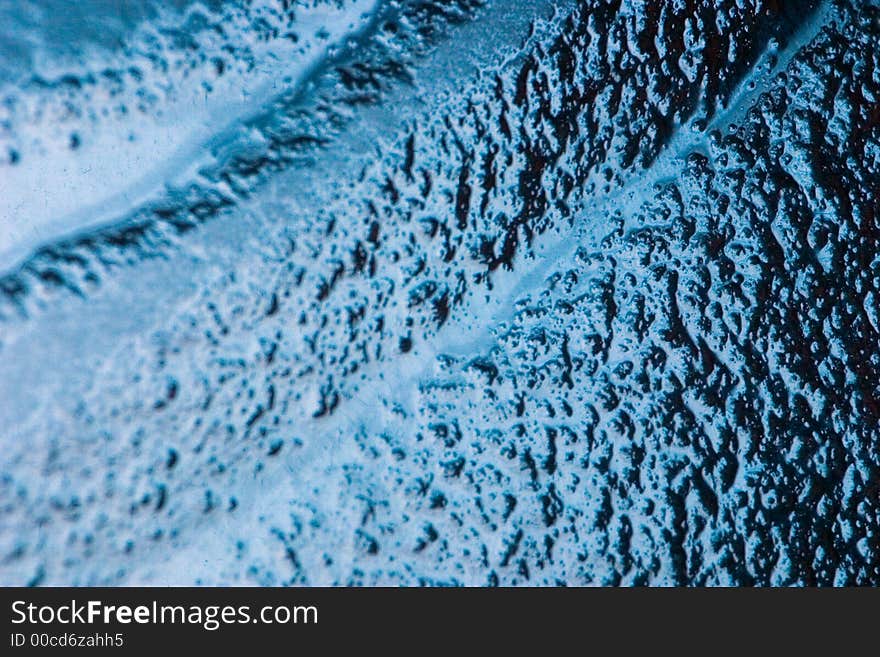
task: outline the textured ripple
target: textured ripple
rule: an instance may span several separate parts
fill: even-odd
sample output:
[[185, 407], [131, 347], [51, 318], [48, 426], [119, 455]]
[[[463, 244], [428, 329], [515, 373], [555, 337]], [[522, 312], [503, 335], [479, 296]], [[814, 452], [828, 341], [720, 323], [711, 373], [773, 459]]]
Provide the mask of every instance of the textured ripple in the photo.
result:
[[[165, 182], [103, 221], [70, 222], [10, 266], [2, 280], [0, 437], [0, 578], [7, 583], [82, 584], [880, 584], [880, 250], [876, 199], [880, 193], [880, 9], [868, 2], [518, 2], [385, 2], [367, 9], [304, 69], [229, 121], [207, 123], [214, 132], [192, 159], [158, 168]], [[345, 3], [244, 3], [273, 29], [307, 11], [346, 11]], [[228, 3], [197, 10], [226, 16], [240, 5]], [[55, 97], [17, 81], [22, 97]], [[146, 118], [175, 102], [159, 97]], [[249, 28], [223, 42], [240, 45]], [[95, 134], [113, 133], [102, 118]], [[188, 57], [211, 51], [199, 42]], [[12, 122], [12, 139], [28, 132]]]

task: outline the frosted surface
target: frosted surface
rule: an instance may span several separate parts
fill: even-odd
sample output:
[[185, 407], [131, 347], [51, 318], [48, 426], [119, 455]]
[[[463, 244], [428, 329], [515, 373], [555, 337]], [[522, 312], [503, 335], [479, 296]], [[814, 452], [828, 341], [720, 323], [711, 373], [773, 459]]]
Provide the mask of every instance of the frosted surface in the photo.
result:
[[880, 573], [880, 8], [871, 2], [393, 0], [70, 3], [0, 1], [0, 584], [468, 584], [879, 584]]

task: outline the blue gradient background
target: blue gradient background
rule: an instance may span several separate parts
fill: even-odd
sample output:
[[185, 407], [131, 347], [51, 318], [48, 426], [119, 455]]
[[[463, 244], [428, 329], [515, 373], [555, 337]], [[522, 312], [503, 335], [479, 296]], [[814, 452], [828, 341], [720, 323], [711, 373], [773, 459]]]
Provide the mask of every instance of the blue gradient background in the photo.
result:
[[871, 2], [383, 0], [148, 2], [0, 0], [0, 580], [3, 584], [514, 585], [844, 585], [880, 583], [880, 56], [880, 8]]

